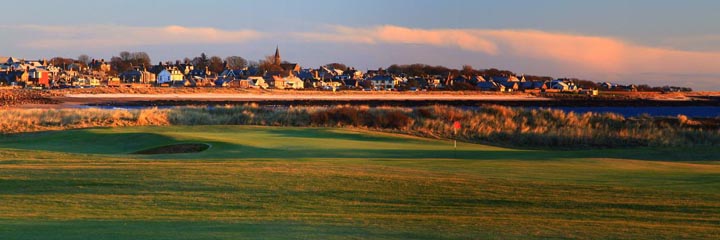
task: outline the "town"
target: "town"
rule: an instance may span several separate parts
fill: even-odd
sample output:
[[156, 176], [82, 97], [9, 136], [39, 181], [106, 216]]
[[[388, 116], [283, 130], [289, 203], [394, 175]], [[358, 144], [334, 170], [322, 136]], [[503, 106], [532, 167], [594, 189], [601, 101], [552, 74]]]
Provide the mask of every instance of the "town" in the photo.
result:
[[509, 71], [490, 69], [482, 71], [473, 69], [470, 65], [463, 66], [460, 70], [420, 64], [406, 65], [393, 65], [385, 69], [369, 70], [363, 71], [337, 63], [328, 64], [317, 68], [303, 68], [297, 63], [282, 61], [279, 46], [274, 54], [256, 62], [249, 62], [241, 57], [233, 56], [223, 59], [214, 56], [209, 58], [204, 54], [193, 59], [186, 58], [182, 61], [168, 62], [160, 62], [155, 65], [150, 64], [150, 57], [144, 52], [121, 52], [119, 57], [115, 57], [110, 61], [91, 59], [86, 55], [82, 55], [76, 59], [57, 57], [50, 60], [28, 60], [11, 57], [0, 57], [0, 88], [24, 88], [47, 89], [68, 88], [123, 87], [143, 88], [150, 87], [212, 87], [278, 89], [310, 89], [336, 91], [342, 90], [381, 91], [471, 90], [501, 92], [540, 92], [573, 93], [597, 95], [599, 90], [626, 91], [648, 91], [669, 92], [692, 91], [692, 89], [672, 86], [658, 87], [631, 84], [624, 85], [607, 82], [594, 82], [585, 80], [517, 75]]

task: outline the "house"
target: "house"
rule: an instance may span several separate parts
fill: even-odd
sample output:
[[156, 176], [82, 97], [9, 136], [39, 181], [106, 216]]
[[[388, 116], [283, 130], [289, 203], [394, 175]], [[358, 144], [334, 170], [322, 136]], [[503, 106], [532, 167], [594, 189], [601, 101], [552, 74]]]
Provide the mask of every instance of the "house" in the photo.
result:
[[473, 76], [470, 81], [472, 83], [476, 84], [480, 82], [484, 82], [488, 81], [482, 76], [479, 76], [479, 75], [477, 76]]
[[49, 78], [50, 72], [43, 69], [37, 68], [30, 70], [29, 75], [29, 79], [30, 85], [46, 87], [50, 87], [50, 83]]
[[507, 82], [499, 82], [496, 84], [503, 86], [504, 88], [503, 92], [510, 92], [519, 90], [519, 82], [511, 81]]
[[319, 79], [317, 75], [317, 71], [315, 71], [311, 69], [302, 69], [295, 75], [299, 78], [304, 80], [313, 79]]
[[213, 74], [209, 71], [208, 67], [203, 68], [205, 69], [194, 69], [189, 72], [189, 74], [187, 74], [189, 78], [199, 78], [204, 79], [209, 77]]
[[344, 71], [343, 75], [347, 76], [351, 79], [356, 80], [361, 79], [363, 75], [362, 71], [354, 69], [355, 68], [351, 68], [346, 71]]
[[167, 84], [174, 85], [176, 84], [184, 81], [184, 76], [180, 70], [176, 67], [170, 67], [172, 68], [165, 69], [161, 71], [157, 74], [157, 84]]
[[554, 89], [562, 91], [577, 91], [578, 89], [576, 85], [573, 82], [566, 79], [557, 79], [550, 82], [550, 89]]
[[377, 75], [368, 79], [366, 79], [373, 83], [372, 84], [375, 89], [390, 89], [394, 88], [394, 84], [395, 82], [393, 77], [388, 75]]
[[154, 74], [151, 73], [144, 70], [139, 69], [141, 68], [135, 68], [137, 69], [127, 71], [120, 74], [119, 76], [121, 80], [122, 83], [139, 83], [144, 84], [155, 83], [157, 80]]
[[497, 83], [493, 81], [486, 81], [484, 82], [478, 82], [476, 86], [478, 88], [482, 91], [499, 91], [504, 92], [505, 90], [505, 86]]
[[5, 61], [6, 65], [13, 65], [21, 62], [17, 59], [13, 57], [8, 57]]
[[110, 71], [111, 69], [111, 68], [110, 64], [106, 63], [104, 59], [102, 59], [99, 61], [95, 59], [91, 59], [93, 60], [88, 64], [91, 69], [106, 73]]
[[536, 81], [533, 81], [529, 82], [520, 82], [519, 85], [519, 89], [522, 90], [543, 90], [548, 88], [547, 84], [546, 82]]
[[604, 82], [600, 84], [600, 87], [604, 89], [613, 89], [618, 86], [616, 85], [618, 84], [615, 84], [608, 82]]
[[81, 77], [73, 80], [71, 83], [72, 86], [83, 87], [95, 87], [100, 86], [100, 80], [95, 78], [89, 78]]
[[218, 77], [220, 78], [229, 79], [233, 80], [242, 78], [245, 74], [243, 70], [237, 70], [227, 69], [220, 73]]
[[451, 85], [461, 84], [468, 83], [469, 83], [469, 79], [466, 77], [461, 75], [456, 77], [451, 80]]
[[523, 75], [519, 78], [519, 82], [523, 83], [526, 82], [527, 82], [527, 81], [524, 75]]
[[4, 71], [0, 72], [0, 82], [5, 85], [24, 85], [25, 83], [29, 78], [29, 73], [26, 71], [17, 71], [16, 69], [12, 68], [6, 68]]
[[556, 82], [553, 82], [551, 88], [552, 89], [554, 89], [562, 91], [568, 91], [570, 90], [570, 86], [567, 83], [560, 81]]
[[520, 78], [519, 80], [516, 76], [495, 76], [490, 78], [491, 80], [499, 83], [506, 82], [520, 82]]
[[269, 84], [267, 83], [263, 77], [255, 76], [251, 76], [253, 77], [248, 77], [248, 79], [247, 80], [252, 82], [251, 88], [252, 87], [265, 89], [269, 88]]
[[295, 63], [281, 63], [280, 66], [284, 71], [289, 72], [299, 72], [301, 69], [299, 64]]
[[303, 89], [304, 87], [304, 81], [297, 77], [292, 75], [284, 78], [285, 82], [285, 88], [292, 89]]
[[106, 86], [111, 87], [119, 87], [121, 85], [121, 81], [119, 77], [111, 77], [107, 79]]
[[343, 75], [344, 71], [337, 69], [335, 69], [329, 68], [325, 66], [322, 66], [318, 69], [317, 74], [322, 80], [329, 80], [336, 79], [336, 77]]

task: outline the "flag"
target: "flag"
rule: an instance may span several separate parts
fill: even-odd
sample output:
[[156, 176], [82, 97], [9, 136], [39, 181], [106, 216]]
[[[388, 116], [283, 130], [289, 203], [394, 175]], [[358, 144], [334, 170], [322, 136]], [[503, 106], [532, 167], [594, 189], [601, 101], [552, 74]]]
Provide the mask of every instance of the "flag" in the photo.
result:
[[457, 130], [461, 129], [461, 123], [459, 121], [455, 121], [453, 125], [453, 127], [456, 131]]

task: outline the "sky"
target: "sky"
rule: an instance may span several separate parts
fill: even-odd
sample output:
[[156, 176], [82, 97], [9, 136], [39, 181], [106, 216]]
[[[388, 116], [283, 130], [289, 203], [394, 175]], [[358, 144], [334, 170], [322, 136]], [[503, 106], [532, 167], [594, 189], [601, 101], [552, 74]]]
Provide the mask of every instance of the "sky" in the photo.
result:
[[279, 46], [283, 60], [300, 63], [304, 67], [317, 67], [328, 63], [339, 62], [364, 70], [399, 64], [420, 63], [458, 68], [466, 64], [478, 69], [497, 68], [510, 70], [519, 74], [580, 78], [601, 82], [688, 86], [698, 90], [720, 90], [720, 1], [710, 0], [674, 1], [660, 0], [607, 0], [603, 1], [521, 0], [488, 1], [478, 0], [413, 1], [401, 0], [383, 1], [299, 0], [269, 1], [207, 0], [201, 1], [167, 0], [87, 0], [67, 1], [36, 0], [1, 4], [22, 11], [3, 11], [0, 26], [0, 55], [29, 59], [51, 58], [58, 56], [77, 58], [81, 53], [100, 59], [108, 59], [122, 51], [143, 51], [148, 53], [154, 62], [191, 58], [204, 53], [210, 56], [241, 56], [250, 60], [258, 60], [274, 53], [275, 46]]

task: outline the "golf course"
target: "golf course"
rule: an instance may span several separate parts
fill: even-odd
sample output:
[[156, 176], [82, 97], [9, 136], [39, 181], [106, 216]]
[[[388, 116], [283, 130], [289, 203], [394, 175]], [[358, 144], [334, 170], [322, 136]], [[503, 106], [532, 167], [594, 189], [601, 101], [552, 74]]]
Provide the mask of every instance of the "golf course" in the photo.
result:
[[203, 125], [197, 126], [154, 126], [95, 128], [0, 135], [0, 239], [589, 239], [711, 239], [720, 236], [720, 150], [712, 146], [617, 148], [572, 150], [545, 148], [520, 149], [459, 142], [455, 150], [451, 141], [347, 128], [336, 128]]

